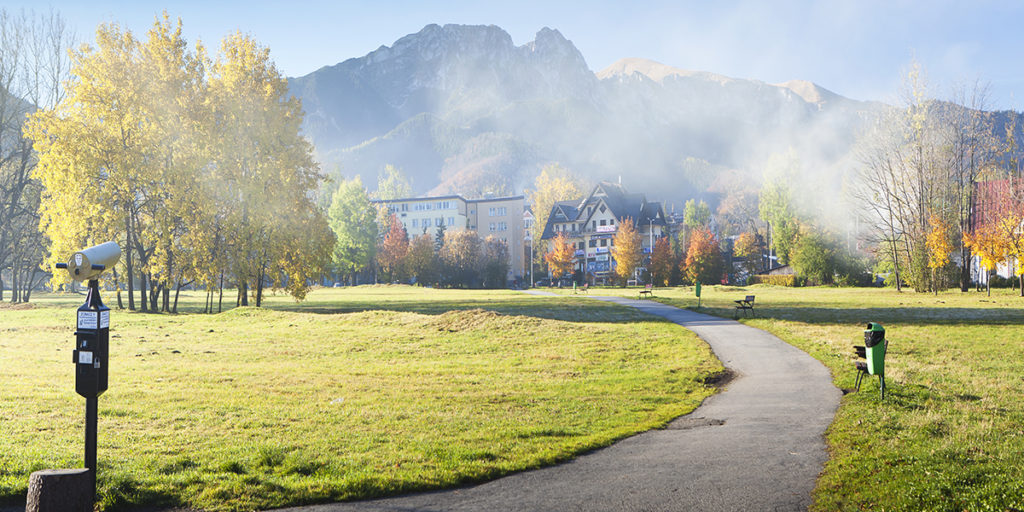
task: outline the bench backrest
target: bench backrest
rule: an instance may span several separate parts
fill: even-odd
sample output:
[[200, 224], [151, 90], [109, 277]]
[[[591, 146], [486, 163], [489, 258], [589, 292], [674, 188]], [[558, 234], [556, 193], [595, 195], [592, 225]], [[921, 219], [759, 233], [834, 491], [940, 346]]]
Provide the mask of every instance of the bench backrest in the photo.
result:
[[745, 299], [746, 302], [753, 303], [755, 299], [755, 296], [753, 295], [747, 295]]
[[649, 283], [645, 285], [645, 290], [648, 291], [652, 290], [653, 285], [650, 283]]

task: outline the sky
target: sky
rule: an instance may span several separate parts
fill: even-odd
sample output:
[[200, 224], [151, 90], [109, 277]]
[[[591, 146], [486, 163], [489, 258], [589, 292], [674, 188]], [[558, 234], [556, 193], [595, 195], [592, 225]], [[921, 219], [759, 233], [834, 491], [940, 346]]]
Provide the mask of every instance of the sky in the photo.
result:
[[365, 54], [432, 23], [483, 24], [505, 28], [517, 45], [528, 43], [543, 26], [557, 29], [578, 47], [591, 69], [597, 72], [623, 57], [642, 57], [683, 69], [698, 70], [773, 83], [802, 78], [853, 99], [898, 102], [901, 77], [913, 60], [923, 65], [933, 97], [950, 98], [956, 85], [980, 83], [989, 87], [989, 109], [1024, 109], [1024, 2], [978, 0], [957, 2], [944, 0], [754, 1], [675, 1], [631, 2], [600, 0], [584, 2], [518, 0], [514, 2], [474, 1], [304, 1], [276, 2], [220, 0], [166, 2], [102, 0], [0, 0], [0, 7], [11, 10], [57, 10], [84, 42], [92, 42], [97, 24], [114, 21], [142, 37], [162, 10], [182, 19], [186, 37], [215, 49], [224, 35], [240, 29], [271, 49], [271, 56], [285, 76], [299, 76]]

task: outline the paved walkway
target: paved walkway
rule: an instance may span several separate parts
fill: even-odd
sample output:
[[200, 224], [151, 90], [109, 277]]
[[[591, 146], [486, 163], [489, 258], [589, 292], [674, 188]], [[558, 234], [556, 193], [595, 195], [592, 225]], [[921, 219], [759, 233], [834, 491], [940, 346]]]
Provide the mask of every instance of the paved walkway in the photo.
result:
[[736, 375], [725, 391], [709, 398], [691, 414], [672, 421], [667, 428], [639, 434], [557, 466], [519, 473], [472, 487], [369, 501], [315, 506], [288, 510], [308, 512], [376, 511], [774, 511], [806, 510], [811, 502], [810, 493], [827, 457], [823, 434], [838, 407], [841, 391], [833, 386], [828, 369], [808, 355], [765, 332], [725, 319], [704, 315], [654, 302], [608, 297], [592, 297], [632, 307], [668, 319], [695, 332], [710, 345], [721, 362]]

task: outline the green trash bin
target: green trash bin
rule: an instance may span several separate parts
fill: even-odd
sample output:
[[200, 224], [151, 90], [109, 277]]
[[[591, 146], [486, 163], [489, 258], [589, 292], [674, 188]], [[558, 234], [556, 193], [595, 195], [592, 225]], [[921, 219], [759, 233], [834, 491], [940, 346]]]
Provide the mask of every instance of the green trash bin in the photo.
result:
[[884, 365], [886, 349], [885, 336], [885, 329], [881, 324], [874, 322], [867, 323], [867, 328], [864, 333], [868, 371], [869, 375], [884, 375]]

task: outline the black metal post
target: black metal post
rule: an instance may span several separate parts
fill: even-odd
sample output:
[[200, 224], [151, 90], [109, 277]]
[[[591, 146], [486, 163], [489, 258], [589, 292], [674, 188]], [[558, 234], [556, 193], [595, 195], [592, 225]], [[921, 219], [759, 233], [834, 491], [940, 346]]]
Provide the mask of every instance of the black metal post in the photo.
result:
[[96, 492], [97, 470], [97, 447], [98, 399], [97, 397], [86, 398], [85, 450], [84, 459], [84, 466], [90, 470], [90, 478], [92, 485], [92, 492], [93, 500], [95, 503]]

